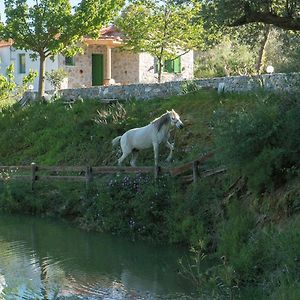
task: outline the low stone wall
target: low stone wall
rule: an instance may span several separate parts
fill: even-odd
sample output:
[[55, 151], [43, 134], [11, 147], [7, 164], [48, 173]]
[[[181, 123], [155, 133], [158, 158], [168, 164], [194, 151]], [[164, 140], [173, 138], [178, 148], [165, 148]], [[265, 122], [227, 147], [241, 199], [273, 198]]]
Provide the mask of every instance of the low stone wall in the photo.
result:
[[[163, 98], [182, 93], [182, 85], [186, 82], [182, 81], [174, 81], [158, 84], [142, 84], [120, 85], [103, 86], [87, 88], [73, 89], [65, 89], [60, 91], [61, 96], [66, 100], [87, 99], [113, 99], [126, 100], [130, 99], [145, 100], [149, 100], [155, 98]], [[251, 77], [245, 76], [221, 77], [217, 78], [193, 80], [188, 82], [199, 88], [209, 88], [216, 89], [220, 91], [231, 92], [245, 92], [262, 88], [271, 91], [282, 91], [287, 92], [300, 91], [300, 73], [293, 73], [287, 74], [280, 73], [276, 74], [269, 74]]]

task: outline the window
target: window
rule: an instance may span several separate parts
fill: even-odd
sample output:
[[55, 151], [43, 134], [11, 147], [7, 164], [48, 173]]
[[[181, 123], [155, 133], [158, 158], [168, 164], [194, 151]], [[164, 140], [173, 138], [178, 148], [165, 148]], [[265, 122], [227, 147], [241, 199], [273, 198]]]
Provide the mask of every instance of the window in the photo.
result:
[[22, 74], [26, 73], [26, 60], [25, 53], [21, 53], [23, 54], [19, 54], [19, 73]]
[[166, 60], [164, 64], [164, 71], [170, 73], [181, 73], [181, 57], [178, 57], [172, 60]]
[[65, 65], [68, 66], [75, 66], [75, 60], [74, 56], [66, 56], [65, 59]]
[[[163, 72], [174, 73], [181, 73], [181, 57], [178, 57], [172, 60], [166, 60], [164, 63], [163, 68]], [[157, 58], [154, 58], [154, 73], [158, 73], [158, 62]]]

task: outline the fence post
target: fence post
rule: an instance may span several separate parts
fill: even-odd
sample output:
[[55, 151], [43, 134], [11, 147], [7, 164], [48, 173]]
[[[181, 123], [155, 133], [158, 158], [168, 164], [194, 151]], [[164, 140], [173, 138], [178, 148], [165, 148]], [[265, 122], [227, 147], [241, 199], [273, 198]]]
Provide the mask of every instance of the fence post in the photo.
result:
[[37, 179], [36, 172], [38, 169], [37, 165], [35, 164], [37, 163], [32, 162], [31, 165], [31, 173], [32, 171], [31, 178], [31, 188], [33, 192], [34, 189], [34, 184]]
[[89, 182], [90, 183], [93, 179], [92, 168], [91, 166], [87, 166], [86, 169], [86, 185], [87, 187]]
[[198, 179], [199, 175], [198, 167], [199, 163], [198, 161], [194, 161], [192, 166], [193, 174], [193, 182], [195, 185]]

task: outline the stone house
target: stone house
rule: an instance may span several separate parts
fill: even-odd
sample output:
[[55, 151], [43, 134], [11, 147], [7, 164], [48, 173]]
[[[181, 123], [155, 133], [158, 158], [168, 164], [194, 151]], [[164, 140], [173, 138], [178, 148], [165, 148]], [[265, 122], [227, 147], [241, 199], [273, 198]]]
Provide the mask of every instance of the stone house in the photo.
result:
[[[114, 26], [110, 26], [101, 30], [100, 38], [96, 40], [88, 38], [83, 39], [85, 43], [82, 54], [78, 54], [73, 57], [65, 57], [60, 54], [55, 56], [53, 60], [48, 59], [46, 63], [46, 71], [50, 71], [54, 69], [63, 68], [68, 74], [62, 85], [62, 89], [71, 88], [78, 88], [104, 85], [119, 84], [124, 85], [142, 83], [153, 83], [157, 82], [157, 71], [155, 58], [147, 53], [134, 53], [125, 51], [120, 48], [123, 45], [122, 34], [117, 31]], [[15, 76], [17, 83], [20, 83], [25, 74], [31, 69], [38, 70], [38, 61], [31, 60], [30, 56], [30, 52], [13, 48], [13, 42], [0, 42], [0, 59], [1, 73], [5, 73], [5, 69], [10, 63], [15, 63]], [[162, 78], [163, 82], [169, 81], [186, 80], [193, 79], [193, 50], [179, 57], [173, 61], [166, 62]], [[38, 78], [34, 83], [34, 90], [38, 89]], [[52, 89], [48, 81], [46, 82], [46, 90]]]

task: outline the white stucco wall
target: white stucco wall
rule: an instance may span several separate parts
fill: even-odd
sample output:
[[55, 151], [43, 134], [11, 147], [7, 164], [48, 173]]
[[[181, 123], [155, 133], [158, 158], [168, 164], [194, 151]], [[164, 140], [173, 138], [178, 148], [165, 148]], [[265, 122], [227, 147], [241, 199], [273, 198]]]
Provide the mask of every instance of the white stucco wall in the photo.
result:
[[[10, 65], [10, 64], [14, 64], [14, 70], [15, 80], [17, 84], [21, 84], [24, 76], [26, 76], [29, 72], [29, 70], [39, 71], [39, 60], [31, 60], [30, 55], [31, 51], [27, 51], [16, 49], [10, 46], [0, 47], [0, 56], [2, 61], [1, 64], [1, 68], [0, 72], [3, 74], [7, 73], [5, 71], [6, 67]], [[58, 60], [56, 55], [54, 61], [48, 58], [46, 62], [46, 71], [50, 71], [58, 68]], [[25, 68], [25, 73], [20, 75], [19, 70], [19, 54], [25, 53], [25, 61], [26, 59]], [[34, 91], [38, 91], [38, 76], [33, 83]], [[45, 83], [45, 89], [48, 90], [53, 89], [47, 80]]]
[[[123, 51], [117, 48], [111, 50], [112, 60], [112, 77], [117, 84], [148, 83], [157, 83], [157, 74], [154, 73], [154, 59], [149, 53], [141, 53], [139, 54]], [[106, 50], [105, 46], [93, 45], [85, 47], [83, 54], [79, 54], [75, 56], [75, 66], [65, 66], [65, 59], [63, 55], [56, 55], [54, 61], [48, 58], [46, 64], [46, 72], [63, 66], [68, 75], [62, 84], [62, 88], [75, 88], [88, 87], [92, 86], [92, 54], [103, 54], [104, 60], [104, 77], [105, 79], [106, 57]], [[5, 74], [5, 69], [10, 63], [15, 63], [15, 74], [16, 82], [20, 84], [24, 76], [28, 73], [30, 69], [37, 71], [39, 70], [39, 60], [33, 61], [30, 57], [31, 52], [22, 50], [17, 50], [9, 46], [4, 47], [0, 47], [1, 67], [0, 73]], [[193, 79], [193, 51], [191, 51], [181, 57], [181, 73], [176, 74], [168, 73], [163, 73], [162, 82], [187, 79]], [[19, 54], [26, 54], [26, 74], [19, 74]], [[51, 85], [46, 80], [45, 90], [52, 90]], [[38, 77], [34, 82], [34, 90], [37, 91], [38, 87]]]
[[6, 67], [10, 64], [10, 47], [8, 46], [4, 47], [0, 47], [0, 60], [1, 74], [4, 74], [5, 72]]

